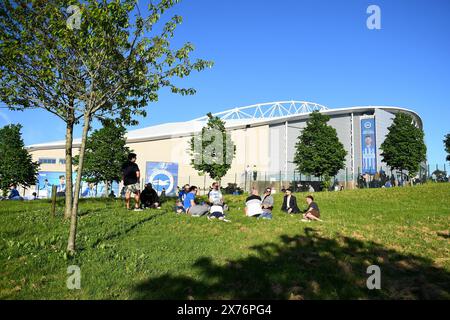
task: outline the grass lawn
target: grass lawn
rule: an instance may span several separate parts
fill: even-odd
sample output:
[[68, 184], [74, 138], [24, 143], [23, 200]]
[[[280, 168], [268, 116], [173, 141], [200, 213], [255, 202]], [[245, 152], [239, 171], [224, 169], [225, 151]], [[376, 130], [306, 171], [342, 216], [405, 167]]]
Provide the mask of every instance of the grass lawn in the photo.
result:
[[[126, 212], [121, 200], [86, 200], [82, 202], [79, 219], [78, 254], [69, 258], [65, 254], [69, 224], [62, 218], [63, 202], [58, 203], [58, 217], [49, 217], [50, 204], [46, 201], [24, 202], [0, 202], [0, 299], [247, 299], [251, 298], [274, 299], [450, 299], [450, 183], [403, 188], [360, 190], [314, 194], [325, 222], [302, 223], [298, 216], [292, 217], [280, 212], [282, 197], [277, 195], [273, 221], [264, 221], [243, 217], [243, 196], [228, 197], [230, 223], [177, 215], [171, 211], [172, 203], [166, 203], [162, 210], [151, 210], [140, 212]], [[66, 286], [68, 265], [78, 265], [81, 269], [81, 290], [68, 290]], [[381, 267], [381, 290], [367, 290], [367, 267], [374, 264]], [[304, 194], [296, 194], [299, 203], [304, 206]]]

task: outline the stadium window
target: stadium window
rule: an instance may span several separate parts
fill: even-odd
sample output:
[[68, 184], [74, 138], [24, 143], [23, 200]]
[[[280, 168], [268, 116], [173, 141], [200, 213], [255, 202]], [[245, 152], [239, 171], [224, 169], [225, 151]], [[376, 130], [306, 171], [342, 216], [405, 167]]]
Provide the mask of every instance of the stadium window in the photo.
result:
[[66, 162], [66, 160], [64, 159], [59, 159], [59, 164], [65, 164]]
[[56, 164], [56, 159], [52, 158], [39, 158], [38, 162], [41, 164]]

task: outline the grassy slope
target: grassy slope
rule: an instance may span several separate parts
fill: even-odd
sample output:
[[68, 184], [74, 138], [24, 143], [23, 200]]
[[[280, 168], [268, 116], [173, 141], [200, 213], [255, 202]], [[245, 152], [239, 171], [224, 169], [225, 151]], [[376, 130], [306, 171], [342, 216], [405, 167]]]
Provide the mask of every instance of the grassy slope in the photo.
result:
[[[59, 217], [49, 218], [49, 204], [45, 201], [14, 203], [0, 202], [0, 299], [67, 299], [218, 298], [344, 299], [391, 298], [450, 298], [449, 226], [450, 222], [450, 184], [433, 184], [419, 187], [335, 192], [315, 194], [325, 223], [303, 223], [297, 218], [280, 213], [281, 195], [276, 196], [276, 208], [273, 221], [259, 221], [244, 217], [242, 211], [243, 196], [228, 198], [231, 207], [229, 224], [200, 218], [177, 216], [170, 211], [171, 203], [167, 203], [164, 209], [139, 212], [126, 212], [121, 202], [90, 200], [82, 203], [78, 239], [79, 253], [73, 258], [67, 259], [64, 254], [69, 222], [62, 220], [62, 202], [59, 207]], [[372, 264], [380, 265], [382, 273], [382, 290], [367, 290], [366, 285], [366, 267]], [[66, 267], [74, 264], [80, 266], [82, 274], [81, 289], [72, 291], [66, 288]], [[304, 194], [298, 194], [299, 203], [303, 203]]]

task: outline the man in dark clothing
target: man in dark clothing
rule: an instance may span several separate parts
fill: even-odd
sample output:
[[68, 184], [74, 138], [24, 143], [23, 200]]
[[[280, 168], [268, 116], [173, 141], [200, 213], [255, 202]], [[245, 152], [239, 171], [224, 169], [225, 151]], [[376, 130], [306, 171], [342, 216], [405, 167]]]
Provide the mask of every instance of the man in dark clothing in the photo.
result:
[[283, 202], [281, 210], [287, 213], [291, 214], [295, 214], [300, 213], [300, 208], [299, 210], [297, 203], [296, 198], [293, 194], [292, 196], [292, 191], [290, 188], [286, 189], [284, 199], [283, 197]]
[[302, 221], [304, 222], [317, 221], [322, 221], [320, 218], [320, 210], [317, 204], [314, 200], [313, 196], [309, 195], [306, 198], [307, 204], [308, 202], [308, 207], [304, 214], [303, 213], [303, 217]]
[[12, 184], [10, 187], [10, 193], [8, 197], [9, 200], [23, 200], [23, 199], [20, 195], [17, 189], [16, 190], [16, 185]]
[[144, 208], [160, 208], [159, 198], [157, 192], [152, 188], [152, 184], [148, 183], [145, 187], [140, 196], [140, 200], [143, 207]]
[[125, 189], [126, 208], [130, 209], [131, 194], [134, 194], [135, 204], [135, 211], [142, 211], [139, 204], [140, 196], [140, 186], [139, 182], [140, 178], [140, 173], [138, 165], [136, 164], [137, 156], [135, 153], [130, 153], [128, 156], [128, 161], [124, 164], [122, 168], [123, 176], [123, 181]]

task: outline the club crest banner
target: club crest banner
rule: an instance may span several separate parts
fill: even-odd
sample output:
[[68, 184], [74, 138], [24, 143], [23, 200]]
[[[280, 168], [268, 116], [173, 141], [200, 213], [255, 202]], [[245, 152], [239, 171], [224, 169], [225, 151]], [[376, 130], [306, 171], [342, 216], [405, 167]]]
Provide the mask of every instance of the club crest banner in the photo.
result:
[[178, 183], [178, 163], [160, 162], [146, 162], [146, 183], [151, 183], [153, 187], [159, 194], [165, 189], [166, 195], [176, 195], [176, 187]]

